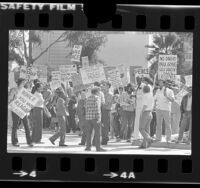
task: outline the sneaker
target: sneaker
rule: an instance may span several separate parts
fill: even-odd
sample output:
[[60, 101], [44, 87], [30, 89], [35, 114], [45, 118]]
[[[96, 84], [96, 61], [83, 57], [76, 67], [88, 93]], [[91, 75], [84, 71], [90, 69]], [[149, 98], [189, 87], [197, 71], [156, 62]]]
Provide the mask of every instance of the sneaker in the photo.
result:
[[50, 138], [49, 141], [53, 144], [51, 145], [55, 145], [54, 140], [53, 142]]
[[27, 145], [30, 147], [33, 147], [34, 145], [32, 143]]
[[86, 148], [85, 151], [91, 151], [91, 148]]
[[86, 144], [82, 143], [77, 144], [83, 146]]
[[16, 147], [20, 147], [21, 146], [17, 143], [15, 144], [11, 144]]
[[129, 139], [128, 138], [126, 142], [130, 143], [132, 141]]
[[103, 152], [108, 151], [102, 148], [100, 148], [95, 151], [99, 152]]
[[67, 147], [69, 145], [63, 144], [59, 144], [59, 147]]

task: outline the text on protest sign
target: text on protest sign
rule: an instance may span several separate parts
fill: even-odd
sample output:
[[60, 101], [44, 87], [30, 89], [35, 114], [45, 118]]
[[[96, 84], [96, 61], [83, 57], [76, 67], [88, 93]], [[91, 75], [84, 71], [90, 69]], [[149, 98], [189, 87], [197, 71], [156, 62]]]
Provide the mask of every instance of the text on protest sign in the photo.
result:
[[15, 113], [22, 119], [27, 115], [36, 104], [37, 103], [39, 99], [28, 91], [28, 90], [24, 88], [22, 89], [21, 89], [17, 96], [17, 99], [16, 99], [9, 104], [8, 106], [9, 110], [13, 111]]
[[35, 66], [37, 70], [37, 74], [38, 78], [41, 82], [47, 82], [47, 66], [45, 65], [38, 65], [36, 66]]
[[177, 55], [159, 55], [158, 70], [158, 79], [163, 80], [170, 80], [175, 81], [175, 76], [177, 73]]
[[82, 45], [74, 45], [72, 52], [72, 56], [71, 61], [80, 62], [80, 58], [82, 49]]
[[90, 67], [89, 66], [89, 61], [88, 56], [84, 56], [86, 57], [82, 57], [82, 68]]
[[50, 82], [50, 86], [53, 91], [60, 87], [61, 87], [61, 80], [53, 80]]
[[61, 81], [64, 82], [71, 81], [71, 76], [72, 74], [76, 74], [77, 72], [77, 66], [75, 65], [60, 65], [59, 68], [59, 70], [61, 74]]
[[185, 84], [186, 86], [191, 87], [192, 85], [192, 75], [188, 75], [186, 76], [185, 77], [185, 81], [186, 83]]
[[121, 80], [119, 71], [116, 69], [112, 70], [109, 70], [108, 73], [108, 80], [111, 84], [113, 87], [118, 87], [122, 85], [122, 81]]
[[58, 81], [56, 80], [61, 81], [61, 72], [59, 71], [53, 71], [51, 72], [52, 80], [53, 81]]
[[99, 66], [100, 65], [96, 66], [91, 66], [86, 69], [80, 69], [81, 76], [82, 78], [83, 84], [90, 84], [96, 82], [100, 82], [106, 80], [105, 74], [103, 66]]

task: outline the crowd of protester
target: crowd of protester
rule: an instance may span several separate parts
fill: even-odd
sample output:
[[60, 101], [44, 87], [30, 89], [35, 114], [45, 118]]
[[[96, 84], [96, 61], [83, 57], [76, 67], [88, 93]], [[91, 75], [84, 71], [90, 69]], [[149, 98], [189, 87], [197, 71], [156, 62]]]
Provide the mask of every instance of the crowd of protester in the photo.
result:
[[173, 87], [166, 81], [158, 80], [155, 84], [150, 78], [144, 77], [145, 78], [137, 77], [136, 79], [137, 85], [129, 84], [124, 87], [113, 88], [109, 82], [105, 81], [100, 83], [96, 82], [90, 87], [78, 92], [73, 92], [73, 83], [66, 87], [63, 85], [52, 92], [49, 84], [42, 84], [38, 79], [32, 82], [19, 78], [17, 82], [17, 87], [10, 90], [9, 95], [9, 103], [16, 99], [20, 89], [24, 87], [39, 99], [37, 103], [27, 116], [21, 119], [12, 111], [12, 121], [13, 121], [11, 138], [13, 146], [19, 146], [17, 132], [22, 123], [25, 131], [27, 143], [30, 147], [34, 146], [34, 143], [43, 144], [42, 140], [43, 130], [48, 129], [52, 131], [52, 136], [48, 139], [54, 146], [56, 140], [60, 138], [59, 147], [67, 146], [65, 139], [66, 134], [71, 132], [76, 133], [81, 137], [79, 145], [85, 145], [87, 151], [91, 150], [92, 145], [95, 146], [97, 151], [106, 151], [101, 147], [110, 143], [108, 142], [113, 139], [117, 142], [124, 141], [134, 144], [138, 140], [142, 141], [140, 148], [149, 148], [153, 142], [159, 142], [164, 140], [162, 135], [166, 135], [165, 141], [168, 143], [173, 142], [172, 137], [173, 134], [178, 134], [178, 139], [174, 142], [179, 143], [183, 142], [184, 134], [187, 130], [188, 136], [186, 141], [187, 145], [191, 143], [191, 129], [192, 97], [192, 87], [187, 87], [188, 92], [182, 99], [180, 105], [176, 100], [176, 94], [184, 88], [184, 83], [179, 87]]

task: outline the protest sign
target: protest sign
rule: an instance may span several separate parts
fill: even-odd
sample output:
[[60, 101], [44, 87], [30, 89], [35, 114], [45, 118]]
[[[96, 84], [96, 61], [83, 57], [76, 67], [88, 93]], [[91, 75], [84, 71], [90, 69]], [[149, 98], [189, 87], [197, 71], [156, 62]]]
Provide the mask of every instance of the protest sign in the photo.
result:
[[163, 80], [170, 80], [175, 81], [175, 76], [177, 73], [177, 55], [159, 55], [158, 70], [158, 79]]
[[116, 69], [108, 71], [108, 80], [114, 88], [116, 88], [120, 86], [122, 86], [122, 82], [120, 77], [120, 73], [119, 73], [118, 69]]
[[175, 83], [179, 88], [181, 85], [181, 75], [175, 75]]
[[74, 92], [77, 92], [87, 88], [87, 86], [83, 84], [82, 78], [80, 74], [81, 73], [76, 73], [78, 74], [73, 74], [71, 78], [72, 79], [73, 87]]
[[53, 91], [60, 87], [61, 87], [61, 80], [53, 80], [50, 82], [50, 86]]
[[27, 75], [28, 79], [33, 80], [38, 78], [37, 73], [37, 68], [35, 67], [27, 67]]
[[192, 75], [188, 75], [186, 76], [185, 77], [185, 84], [187, 87], [191, 87], [192, 85]]
[[80, 58], [82, 49], [82, 45], [74, 45], [72, 52], [72, 56], [71, 61], [80, 62]]
[[71, 76], [72, 74], [76, 74], [77, 72], [77, 66], [75, 65], [60, 65], [59, 68], [59, 70], [61, 74], [61, 81], [64, 83], [68, 82], [66, 81], [71, 81]]
[[188, 92], [184, 89], [183, 89], [180, 91], [179, 92], [175, 97], [175, 101], [180, 105], [181, 105], [181, 103], [183, 96], [185, 96]]
[[117, 68], [120, 74], [120, 76], [122, 83], [123, 86], [128, 85], [126, 84], [130, 83], [130, 76], [129, 67], [125, 67], [122, 63], [121, 65], [118, 65]]
[[47, 83], [47, 66], [45, 65], [38, 65], [34, 67], [37, 69], [37, 74], [38, 78], [40, 81], [45, 83], [46, 81]]
[[52, 71], [51, 73], [52, 79], [50, 80], [55, 81], [61, 81], [61, 72], [59, 71]]
[[139, 68], [135, 69], [135, 78], [139, 76], [140, 77], [149, 77], [149, 69], [147, 68]]
[[17, 99], [16, 99], [13, 101], [8, 105], [8, 109], [15, 113], [22, 119], [29, 113], [31, 109], [35, 106], [39, 99], [28, 91], [27, 89], [23, 88], [22, 88], [18, 94]]
[[86, 68], [89, 67], [89, 61], [88, 56], [84, 56], [86, 57], [82, 57], [82, 68]]
[[27, 79], [27, 71], [26, 66], [21, 66], [20, 69], [20, 78]]
[[97, 65], [99, 66], [91, 66], [86, 69], [80, 69], [81, 76], [82, 78], [83, 84], [90, 84], [96, 82], [96, 81], [99, 82], [106, 80], [104, 69], [102, 64], [101, 66]]

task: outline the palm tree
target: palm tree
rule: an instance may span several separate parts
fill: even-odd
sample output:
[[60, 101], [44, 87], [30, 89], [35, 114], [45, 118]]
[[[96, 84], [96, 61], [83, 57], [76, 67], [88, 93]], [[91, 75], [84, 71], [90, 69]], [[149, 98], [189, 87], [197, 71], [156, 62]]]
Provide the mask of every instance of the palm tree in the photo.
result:
[[150, 74], [152, 77], [157, 73], [158, 67], [158, 59], [159, 55], [163, 54], [164, 55], [177, 55], [178, 60], [177, 65], [177, 74], [183, 75], [192, 70], [187, 70], [187, 67], [184, 66], [184, 39], [183, 35], [180, 35], [176, 33], [168, 33], [166, 34], [155, 34], [153, 37], [153, 43], [152, 45], [148, 45], [144, 46], [147, 47], [149, 52], [146, 58], [148, 62], [150, 62], [151, 63], [150, 68]]

